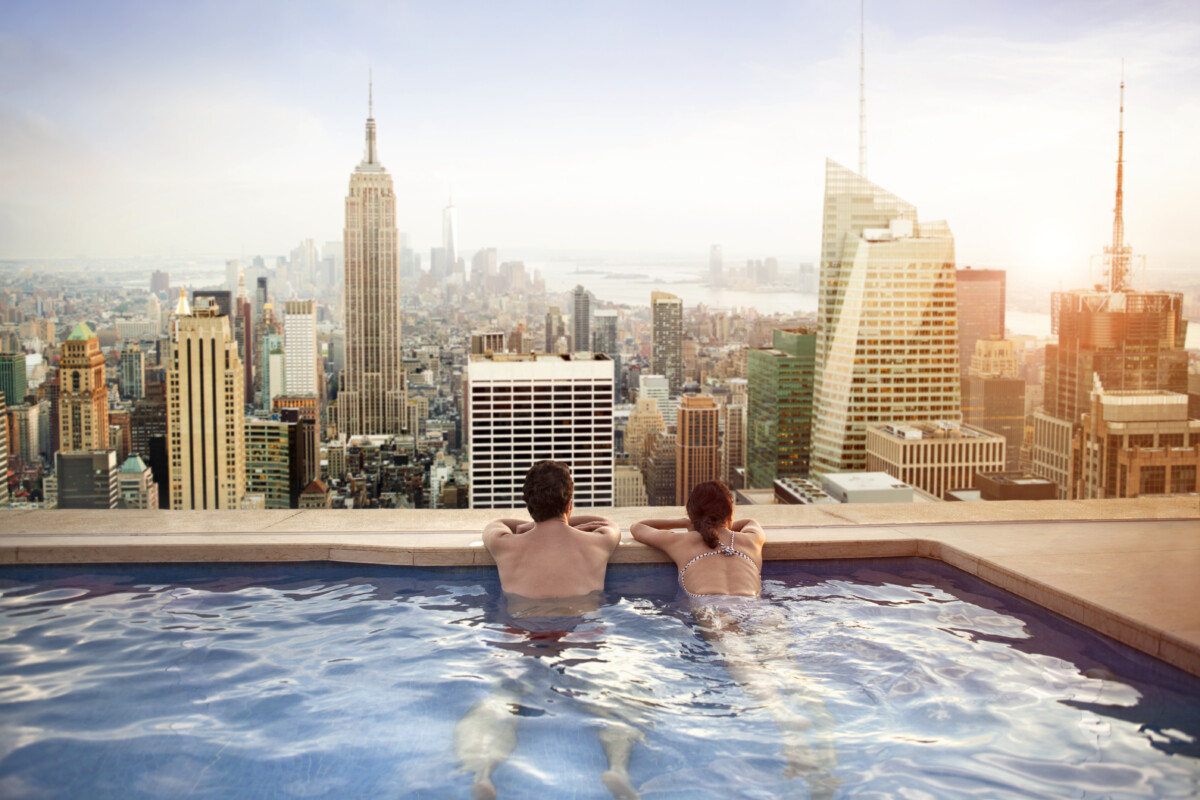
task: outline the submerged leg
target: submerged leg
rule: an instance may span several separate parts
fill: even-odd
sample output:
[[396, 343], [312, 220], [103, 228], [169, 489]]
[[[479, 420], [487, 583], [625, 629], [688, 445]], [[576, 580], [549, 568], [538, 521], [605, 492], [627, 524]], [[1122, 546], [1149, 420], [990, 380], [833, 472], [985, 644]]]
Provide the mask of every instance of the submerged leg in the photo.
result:
[[454, 738], [456, 754], [462, 771], [474, 773], [472, 793], [475, 800], [491, 800], [496, 797], [496, 790], [491, 778], [493, 770], [508, 759], [516, 745], [518, 719], [513, 709], [524, 692], [516, 681], [503, 684], [497, 683], [490, 694], [473, 705], [455, 726]]
[[808, 689], [802, 677], [792, 666], [786, 652], [786, 643], [778, 635], [783, 621], [777, 618], [759, 620], [760, 624], [752, 627], [719, 612], [709, 612], [699, 618], [702, 633], [721, 655], [731, 676], [753, 700], [760, 704], [772, 718], [780, 733], [782, 753], [786, 762], [784, 773], [788, 778], [806, 777], [812, 797], [829, 797], [839, 783], [831, 774], [838, 764], [832, 738], [834, 720], [821, 698]]
[[609, 720], [599, 732], [599, 738], [608, 762], [608, 768], [602, 775], [601, 780], [617, 800], [637, 800], [641, 796], [629, 780], [628, 766], [633, 745], [644, 737], [643, 733], [628, 723], [617, 720]]

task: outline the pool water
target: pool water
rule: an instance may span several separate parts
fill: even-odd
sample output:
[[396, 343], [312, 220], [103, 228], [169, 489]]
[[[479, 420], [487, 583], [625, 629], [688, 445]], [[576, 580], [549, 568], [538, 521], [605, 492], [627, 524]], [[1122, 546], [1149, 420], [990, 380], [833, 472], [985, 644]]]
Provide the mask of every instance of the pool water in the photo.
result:
[[[495, 697], [515, 725], [515, 747], [491, 775], [500, 798], [609, 798], [600, 733], [615, 723], [637, 733], [629, 763], [629, 780], [643, 798], [729, 798], [1194, 797], [1200, 794], [1200, 681], [935, 561], [895, 560], [769, 563], [764, 572], [764, 604], [739, 618], [735, 642], [706, 638], [676, 594], [673, 569], [663, 565], [611, 567], [602, 603], [579, 624], [530, 635], [508, 613], [493, 569], [399, 568], [333, 564], [0, 567], [0, 798], [439, 798], [472, 796], [472, 776], [459, 768], [465, 740], [491, 732], [459, 721]], [[795, 742], [806, 745], [812, 762], [797, 769]]]

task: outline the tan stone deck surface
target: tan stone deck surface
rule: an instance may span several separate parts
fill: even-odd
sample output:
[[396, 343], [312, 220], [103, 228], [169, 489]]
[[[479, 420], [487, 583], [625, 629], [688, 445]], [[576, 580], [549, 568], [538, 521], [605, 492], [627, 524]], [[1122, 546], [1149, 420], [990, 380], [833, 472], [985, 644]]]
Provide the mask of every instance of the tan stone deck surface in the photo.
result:
[[[939, 559], [1187, 671], [1200, 676], [1200, 497], [1073, 502], [923, 503], [897, 505], [777, 506], [742, 507], [768, 529], [767, 559], [816, 559], [920, 556]], [[485, 565], [493, 562], [480, 544], [478, 532], [498, 511], [267, 511], [221, 512], [1, 510], [0, 515], [0, 564], [227, 561], [297, 561], [316, 560], [407, 565]], [[663, 561], [662, 555], [629, 539], [628, 525], [641, 518], [683, 516], [679, 508], [580, 509], [580, 513], [603, 513], [622, 525], [625, 535], [613, 563]]]

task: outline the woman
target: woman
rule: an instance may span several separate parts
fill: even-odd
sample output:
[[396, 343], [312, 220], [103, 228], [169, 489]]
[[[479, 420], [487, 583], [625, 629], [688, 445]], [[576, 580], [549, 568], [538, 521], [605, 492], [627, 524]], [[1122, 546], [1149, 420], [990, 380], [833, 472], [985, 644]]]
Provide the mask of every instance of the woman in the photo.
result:
[[687, 499], [687, 518], [648, 520], [632, 524], [631, 533], [636, 540], [661, 550], [677, 564], [679, 585], [693, 602], [692, 611], [702, 635], [717, 649], [734, 681], [771, 716], [780, 732], [786, 776], [806, 778], [812, 798], [831, 798], [839, 782], [832, 774], [837, 762], [832, 740], [833, 720], [821, 698], [811, 691], [788, 655], [787, 619], [779, 607], [756, 601], [760, 593], [764, 531], [754, 519], [733, 520], [734, 506], [730, 489], [719, 480], [698, 484]]
[[[661, 550], [673, 560], [679, 569], [679, 585], [690, 597], [696, 599], [719, 596], [758, 597], [761, 587], [762, 549], [766, 536], [758, 523], [750, 519], [733, 521], [734, 504], [730, 489], [719, 480], [698, 484], [692, 491], [687, 502], [688, 518], [648, 520], [632, 524], [631, 533], [636, 540]], [[686, 529], [683, 534], [676, 531], [680, 528]]]

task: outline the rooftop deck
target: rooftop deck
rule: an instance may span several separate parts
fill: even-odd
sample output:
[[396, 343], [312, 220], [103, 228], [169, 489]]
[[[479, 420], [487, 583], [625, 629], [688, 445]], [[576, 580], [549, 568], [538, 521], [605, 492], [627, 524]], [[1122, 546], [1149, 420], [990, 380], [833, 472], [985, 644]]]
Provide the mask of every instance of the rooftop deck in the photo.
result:
[[[742, 509], [767, 527], [766, 559], [816, 559], [918, 556], [939, 559], [1198, 676], [1200, 671], [1200, 497], [1176, 497], [1138, 500], [765, 506]], [[0, 564], [318, 560], [397, 565], [487, 565], [493, 563], [480, 541], [479, 531], [498, 511], [261, 511], [217, 512], [4, 510], [0, 512]], [[631, 522], [648, 517], [683, 516], [682, 508], [579, 509], [581, 513], [607, 514], [626, 531], [612, 563], [666, 561], [660, 553], [631, 540], [627, 531]]]

